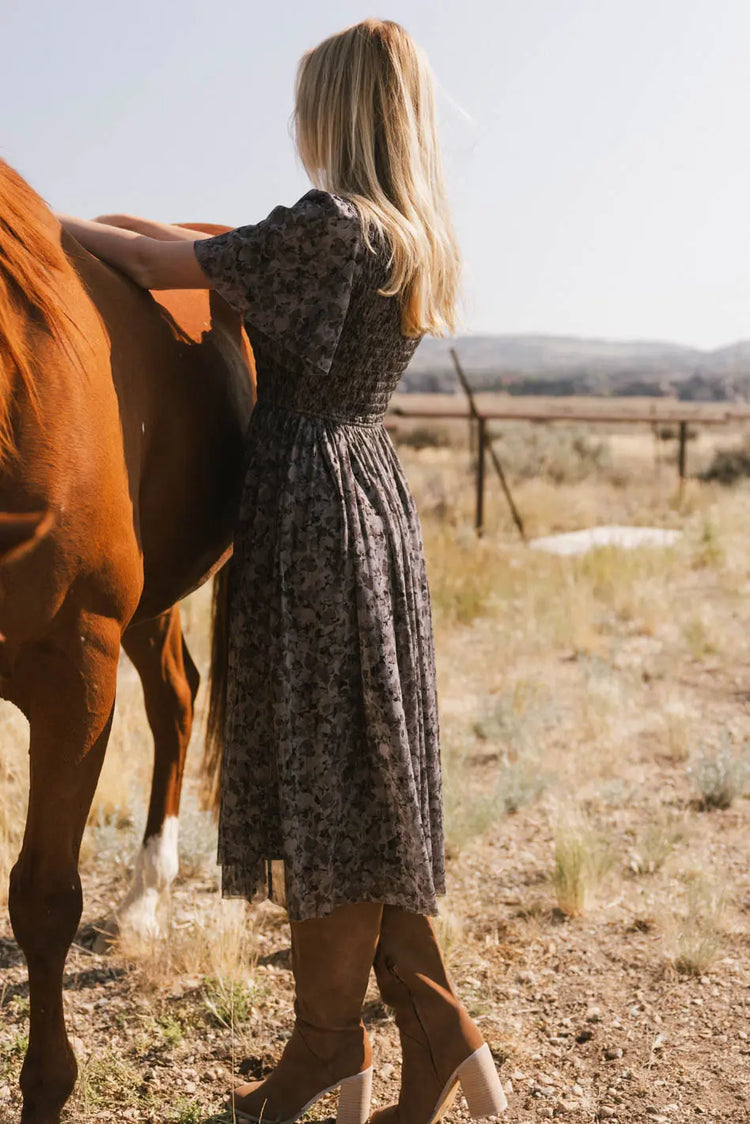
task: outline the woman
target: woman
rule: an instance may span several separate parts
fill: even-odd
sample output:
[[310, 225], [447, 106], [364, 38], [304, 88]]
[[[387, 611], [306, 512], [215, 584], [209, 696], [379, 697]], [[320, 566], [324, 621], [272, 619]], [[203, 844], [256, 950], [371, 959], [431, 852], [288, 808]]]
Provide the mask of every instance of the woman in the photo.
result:
[[431, 71], [423, 54], [399, 24], [369, 19], [323, 42], [303, 57], [297, 76], [295, 118], [298, 151], [315, 187], [291, 208], [276, 207], [265, 220], [212, 238], [139, 220], [115, 219], [114, 224], [61, 220], [86, 247], [150, 289], [212, 286], [243, 314], [257, 361], [258, 399], [248, 434], [246, 477], [230, 572], [226, 720], [219, 845], [224, 894], [251, 898], [270, 887], [271, 861], [283, 859], [296, 991], [294, 1033], [271, 1076], [233, 1091], [237, 1115], [267, 1123], [297, 1120], [323, 1093], [340, 1086], [340, 1124], [364, 1124], [370, 1112], [371, 1052], [360, 1014], [372, 964], [384, 999], [395, 1008], [404, 1054], [399, 1104], [374, 1113], [379, 1124], [429, 1124], [443, 1116], [461, 1082], [474, 1117], [500, 1112], [506, 1104], [491, 1055], [448, 980], [430, 920], [444, 891], [443, 828], [432, 628], [420, 528], [403, 472], [382, 423], [389, 398], [423, 334], [452, 330], [460, 261], [444, 196], [436, 134]]

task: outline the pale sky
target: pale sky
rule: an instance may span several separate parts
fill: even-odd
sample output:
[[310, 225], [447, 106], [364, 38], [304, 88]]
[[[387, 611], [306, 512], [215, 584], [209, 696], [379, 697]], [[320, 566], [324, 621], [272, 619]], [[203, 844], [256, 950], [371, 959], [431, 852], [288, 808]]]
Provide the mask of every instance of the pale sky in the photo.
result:
[[436, 71], [448, 187], [466, 263], [464, 331], [531, 332], [667, 339], [712, 348], [750, 335], [750, 1], [734, 0], [388, 0], [376, 8], [349, 0], [244, 0], [130, 0], [126, 3], [74, 0], [1, 0], [0, 151], [56, 209], [88, 216], [119, 209], [167, 221], [202, 220], [238, 224], [260, 220], [276, 203], [292, 203], [310, 186], [294, 155], [288, 127], [296, 62], [304, 50], [345, 25], [372, 14], [397, 19], [424, 45]]

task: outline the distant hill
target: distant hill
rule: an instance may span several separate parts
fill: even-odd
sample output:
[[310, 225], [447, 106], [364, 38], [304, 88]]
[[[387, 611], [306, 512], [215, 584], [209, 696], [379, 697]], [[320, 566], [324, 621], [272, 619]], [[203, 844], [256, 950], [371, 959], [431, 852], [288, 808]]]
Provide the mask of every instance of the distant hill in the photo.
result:
[[419, 347], [401, 382], [402, 392], [454, 392], [458, 385], [449, 349], [454, 346], [474, 389], [514, 394], [634, 396], [676, 396], [683, 399], [732, 401], [750, 398], [750, 340], [709, 352], [663, 341], [621, 341], [538, 335], [465, 335], [452, 340], [425, 338]]

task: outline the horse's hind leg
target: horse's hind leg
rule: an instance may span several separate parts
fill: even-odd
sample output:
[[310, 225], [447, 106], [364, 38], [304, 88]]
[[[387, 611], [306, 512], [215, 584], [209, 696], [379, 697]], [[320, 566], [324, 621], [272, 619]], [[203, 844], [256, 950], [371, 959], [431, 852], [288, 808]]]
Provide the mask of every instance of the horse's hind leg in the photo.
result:
[[24, 1100], [22, 1124], [55, 1124], [76, 1080], [76, 1062], [65, 1031], [62, 1001], [62, 982], [65, 960], [80, 918], [82, 898], [78, 869], [80, 843], [107, 744], [113, 712], [120, 638], [119, 626], [110, 619], [90, 618], [73, 622], [68, 635], [26, 654], [17, 670], [30, 723], [30, 789], [27, 821], [21, 854], [11, 874], [9, 906], [13, 930], [27, 960], [30, 989], [30, 1040], [20, 1079]]
[[178, 871], [178, 814], [185, 759], [192, 726], [194, 701], [201, 678], [183, 639], [178, 606], [174, 607], [155, 619], [131, 626], [124, 635], [123, 645], [141, 678], [147, 715], [154, 739], [154, 769], [150, 803], [143, 844], [137, 859], [131, 888], [106, 929], [144, 936], [159, 934], [157, 907]]

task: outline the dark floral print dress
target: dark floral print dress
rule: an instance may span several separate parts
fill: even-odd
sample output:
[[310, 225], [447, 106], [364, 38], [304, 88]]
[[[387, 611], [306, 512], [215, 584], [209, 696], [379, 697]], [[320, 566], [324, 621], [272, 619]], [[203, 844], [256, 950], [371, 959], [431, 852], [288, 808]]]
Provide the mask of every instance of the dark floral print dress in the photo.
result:
[[432, 624], [420, 526], [402, 468], [382, 422], [388, 401], [418, 342], [401, 335], [398, 300], [377, 294], [387, 280], [387, 252], [366, 247], [358, 214], [351, 201], [313, 189], [291, 208], [276, 207], [264, 221], [195, 243], [196, 258], [218, 292], [243, 315], [256, 359], [259, 398], [248, 431], [245, 477], [230, 574], [229, 680], [219, 839], [223, 894], [251, 899], [273, 890], [270, 871], [284, 870], [286, 903], [292, 921], [324, 915], [340, 904], [371, 900], [433, 915], [444, 888], [443, 821]]

